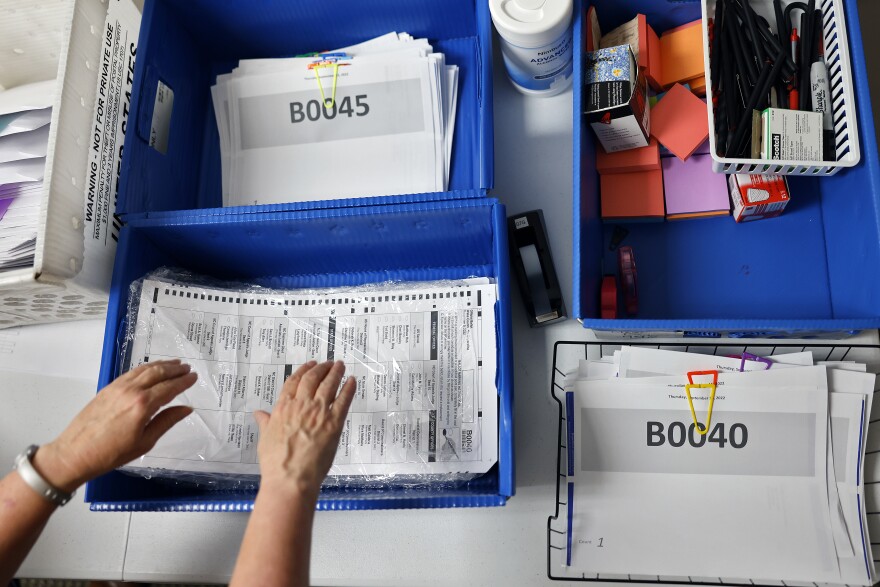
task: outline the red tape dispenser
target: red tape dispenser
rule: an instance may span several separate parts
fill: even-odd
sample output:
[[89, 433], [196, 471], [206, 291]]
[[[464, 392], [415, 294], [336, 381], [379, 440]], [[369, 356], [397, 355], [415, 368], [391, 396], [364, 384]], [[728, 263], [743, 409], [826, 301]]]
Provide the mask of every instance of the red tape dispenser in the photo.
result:
[[624, 304], [627, 314], [631, 316], [638, 314], [638, 296], [636, 264], [632, 247], [628, 246], [623, 246], [618, 249], [618, 265], [620, 281], [623, 291]]
[[616, 319], [618, 315], [618, 291], [616, 278], [612, 275], [608, 275], [603, 278], [601, 289], [600, 299], [601, 315], [601, 319], [608, 320]]

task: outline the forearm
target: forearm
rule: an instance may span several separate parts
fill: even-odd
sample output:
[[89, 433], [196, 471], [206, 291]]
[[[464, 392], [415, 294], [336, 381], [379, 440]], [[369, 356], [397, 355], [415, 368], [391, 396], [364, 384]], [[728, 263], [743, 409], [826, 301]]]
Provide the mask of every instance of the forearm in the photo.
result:
[[[12, 472], [0, 481], [0, 586], [9, 582], [37, 540], [56, 507], [26, 484], [17, 472]], [[33, 459], [33, 466], [48, 483], [65, 492], [71, 493], [84, 481], [59, 459], [54, 444], [49, 444], [39, 449]]]
[[253, 512], [249, 521], [233, 575], [231, 586], [253, 585], [304, 587], [308, 585], [312, 530], [317, 494], [275, 491], [265, 488], [258, 494]]
[[0, 481], [0, 585], [5, 585], [10, 582], [19, 567], [37, 540], [56, 507], [44, 499], [26, 484], [17, 473], [12, 472]]

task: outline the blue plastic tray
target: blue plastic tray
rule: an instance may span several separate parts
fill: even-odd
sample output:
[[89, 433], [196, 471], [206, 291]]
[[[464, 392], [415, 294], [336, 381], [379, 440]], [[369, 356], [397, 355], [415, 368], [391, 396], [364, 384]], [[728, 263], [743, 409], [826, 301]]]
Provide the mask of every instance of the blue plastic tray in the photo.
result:
[[[118, 342], [123, 335], [129, 284], [154, 268], [171, 265], [223, 279], [246, 280], [284, 288], [338, 286], [388, 280], [425, 280], [486, 276], [497, 279], [500, 300], [496, 308], [498, 352], [499, 461], [486, 476], [454, 488], [410, 490], [389, 486], [381, 490], [337, 489], [322, 494], [318, 509], [364, 509], [503, 505], [514, 492], [511, 341], [505, 208], [485, 195], [493, 180], [491, 23], [486, 2], [470, 0], [373, 0], [365, 3], [352, 0], [234, 2], [211, 0], [147, 0], [143, 15], [133, 87], [130, 124], [125, 143], [117, 211], [126, 224], [121, 231], [113, 277], [99, 384], [102, 388], [117, 375]], [[218, 74], [229, 72], [243, 58], [280, 57], [349, 45], [392, 31], [403, 31], [427, 39], [460, 69], [459, 96], [448, 192], [229, 208], [222, 208], [218, 133], [209, 90]], [[112, 473], [90, 483], [85, 495], [93, 510], [239, 511], [253, 507], [253, 491], [212, 491]], [[157, 85], [160, 80], [175, 92], [167, 153], [162, 154], [148, 146]]]
[[[130, 122], [135, 126], [126, 135], [117, 213], [123, 217], [167, 211], [200, 209], [202, 214], [233, 213], [368, 205], [484, 196], [493, 181], [493, 164], [491, 22], [486, 2], [470, 0], [432, 0], [424, 3], [407, 0], [334, 0], [312, 1], [262, 0], [258, 3], [208, 0], [147, 0], [144, 8], [133, 87]], [[219, 140], [210, 92], [218, 74], [230, 72], [242, 58], [282, 57], [346, 46], [393, 31], [428, 38], [436, 51], [445, 53], [448, 63], [460, 66], [459, 92], [448, 193], [322, 201], [222, 209]], [[149, 146], [151, 119], [159, 80], [171, 88], [174, 96], [167, 154], [163, 154]]]
[[[498, 463], [487, 474], [470, 483], [440, 490], [385, 487], [380, 490], [338, 489], [322, 494], [318, 509], [366, 509], [487, 506], [503, 505], [514, 492], [512, 360], [507, 236], [505, 210], [495, 199], [480, 198], [453, 202], [354, 207], [343, 209], [219, 215], [212, 218], [146, 219], [132, 220], [121, 231], [110, 297], [99, 384], [103, 388], [117, 376], [118, 341], [122, 340], [130, 284], [150, 271], [163, 266], [178, 267], [223, 279], [242, 280], [283, 288], [347, 286], [386, 280], [426, 280], [489, 277], [496, 279], [500, 296], [496, 309], [498, 349], [497, 385], [498, 389], [499, 447]], [[254, 493], [246, 491], [214, 491], [112, 473], [89, 483], [85, 495], [93, 510], [164, 511], [221, 511], [251, 509]]]
[[[620, 223], [629, 233], [623, 244], [633, 246], [638, 271], [639, 313], [634, 319], [599, 320], [599, 294], [602, 275], [616, 273], [616, 253], [608, 250], [614, 225], [602, 224], [599, 205], [599, 181], [595, 166], [595, 140], [581, 115], [583, 58], [585, 44], [584, 21], [589, 1], [576, 2], [574, 35], [576, 43], [574, 89], [574, 314], [586, 327], [602, 331], [628, 331], [632, 334], [671, 333], [699, 336], [841, 336], [863, 329], [880, 328], [880, 260], [880, 170], [856, 0], [845, 0], [862, 157], [860, 165], [827, 178], [790, 177], [793, 200], [780, 218], [739, 225], [728, 217], [649, 224]], [[699, 2], [660, 0], [593, 0], [603, 29], [608, 30], [642, 11], [658, 33], [702, 16]]]

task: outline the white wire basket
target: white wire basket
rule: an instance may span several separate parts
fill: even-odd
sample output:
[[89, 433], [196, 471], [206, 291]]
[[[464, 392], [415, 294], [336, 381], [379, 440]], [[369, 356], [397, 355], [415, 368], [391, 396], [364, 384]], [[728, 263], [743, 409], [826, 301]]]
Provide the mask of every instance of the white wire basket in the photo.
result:
[[[817, 0], [816, 9], [822, 9], [825, 58], [829, 73], [829, 84], [831, 89], [836, 161], [787, 161], [720, 157], [717, 152], [714, 111], [709, 107], [710, 145], [714, 171], [718, 173], [728, 173], [825, 176], [834, 174], [843, 169], [857, 165], [860, 160], [860, 154], [853, 82], [845, 16], [842, 0]], [[704, 58], [707, 82], [707, 101], [710, 106], [713, 102], [711, 71], [709, 55], [709, 36], [708, 19], [714, 19], [716, 0], [703, 0], [702, 4], [704, 47]], [[771, 23], [775, 22], [772, 0], [749, 0], [755, 11]], [[783, 8], [790, 2], [784, 0]]]

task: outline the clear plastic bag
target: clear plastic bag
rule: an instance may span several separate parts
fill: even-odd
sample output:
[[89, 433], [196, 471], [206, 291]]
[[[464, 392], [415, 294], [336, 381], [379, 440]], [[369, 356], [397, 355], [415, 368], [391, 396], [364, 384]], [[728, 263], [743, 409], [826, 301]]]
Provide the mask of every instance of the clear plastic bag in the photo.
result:
[[121, 372], [150, 361], [177, 357], [190, 364], [200, 380], [174, 403], [193, 406], [194, 412], [162, 438], [151, 452], [120, 469], [128, 473], [220, 488], [256, 489], [259, 478], [257, 455], [259, 431], [252, 413], [257, 410], [271, 411], [287, 377], [307, 360], [343, 360], [347, 375], [357, 379], [357, 390], [325, 488], [443, 486], [464, 483], [488, 471], [497, 460], [497, 407], [494, 305], [497, 296], [495, 285], [484, 279], [409, 283], [391, 282], [318, 290], [282, 290], [217, 281], [177, 270], [160, 269], [131, 285], [127, 334], [121, 349]]

